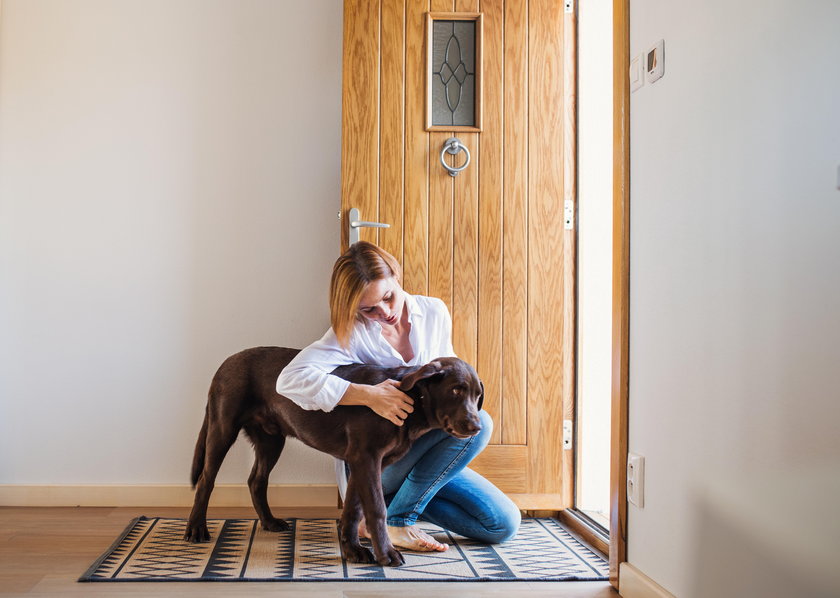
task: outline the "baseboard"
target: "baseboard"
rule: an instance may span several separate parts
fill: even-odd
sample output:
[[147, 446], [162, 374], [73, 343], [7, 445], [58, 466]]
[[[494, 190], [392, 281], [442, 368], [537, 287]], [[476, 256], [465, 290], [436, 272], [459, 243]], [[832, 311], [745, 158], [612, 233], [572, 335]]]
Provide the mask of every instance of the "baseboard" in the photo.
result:
[[[0, 506], [59, 507], [188, 507], [193, 505], [194, 491], [189, 485], [0, 485]], [[337, 507], [337, 488], [335, 484], [298, 484], [294, 485], [270, 485], [268, 491], [268, 501], [271, 506], [282, 507]], [[215, 486], [209, 506], [218, 507], [248, 507], [252, 505], [248, 487], [243, 484], [220, 484]]]
[[673, 595], [659, 585], [649, 577], [628, 562], [622, 562], [619, 566], [619, 594], [624, 598], [675, 598]]

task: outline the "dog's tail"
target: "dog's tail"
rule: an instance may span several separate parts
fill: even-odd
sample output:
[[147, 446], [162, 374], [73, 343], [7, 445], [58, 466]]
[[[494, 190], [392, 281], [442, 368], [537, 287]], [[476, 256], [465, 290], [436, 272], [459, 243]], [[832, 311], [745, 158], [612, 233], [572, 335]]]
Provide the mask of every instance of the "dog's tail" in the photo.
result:
[[206, 448], [206, 443], [208, 424], [208, 414], [206, 413], [196, 444], [191, 472], [191, 477], [192, 487], [195, 488], [204, 467]]

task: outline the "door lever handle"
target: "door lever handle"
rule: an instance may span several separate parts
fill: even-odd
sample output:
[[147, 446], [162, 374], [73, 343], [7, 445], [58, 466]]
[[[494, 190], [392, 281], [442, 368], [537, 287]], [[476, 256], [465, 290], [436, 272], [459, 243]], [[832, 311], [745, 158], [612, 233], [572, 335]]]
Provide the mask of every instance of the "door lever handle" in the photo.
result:
[[360, 236], [359, 229], [368, 227], [373, 228], [389, 228], [391, 224], [365, 221], [360, 220], [360, 211], [356, 208], [351, 208], [349, 211], [349, 244], [352, 245], [360, 240]]

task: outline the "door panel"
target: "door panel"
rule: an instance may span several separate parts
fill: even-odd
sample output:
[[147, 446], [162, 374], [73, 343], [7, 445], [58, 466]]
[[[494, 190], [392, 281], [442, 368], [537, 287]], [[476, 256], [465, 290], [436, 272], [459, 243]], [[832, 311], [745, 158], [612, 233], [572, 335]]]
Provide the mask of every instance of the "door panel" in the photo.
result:
[[405, 136], [404, 117], [406, 109], [404, 98], [405, 74], [404, 64], [405, 22], [405, 0], [382, 0], [381, 13], [381, 69], [380, 86], [381, 90], [380, 171], [379, 208], [378, 221], [391, 224], [390, 228], [379, 230], [379, 245], [402, 262], [404, 226], [403, 221], [404, 199], [404, 153]]
[[[503, 172], [503, 86], [494, 82], [503, 82], [503, 41], [504, 6], [502, 0], [482, 2], [484, 30], [483, 44], [484, 76], [490, 84], [484, 86], [483, 95], [484, 112], [482, 133], [476, 134], [479, 160], [478, 219], [479, 241], [478, 266], [478, 345], [476, 367], [480, 371], [485, 388], [485, 403], [487, 411], [508, 419], [502, 404], [502, 398], [503, 280], [502, 262]], [[504, 425], [495, 425], [491, 439], [492, 444], [501, 444]]]
[[[459, 356], [475, 365], [485, 385], [485, 408], [496, 422], [490, 446], [471, 465], [513, 496], [522, 508], [565, 508], [571, 504], [571, 452], [562, 448], [562, 423], [573, 407], [574, 232], [563, 229], [563, 200], [574, 199], [574, 125], [573, 16], [564, 14], [562, 1], [545, 0], [346, 0], [343, 99], [342, 210], [359, 207], [363, 219], [391, 223], [391, 229], [363, 229], [361, 238], [378, 243], [402, 261], [406, 291], [442, 298], [453, 317], [453, 343]], [[471, 151], [471, 165], [454, 178], [439, 164], [441, 148], [453, 132], [425, 132], [425, 14], [429, 12], [481, 12], [483, 16], [483, 131], [476, 133], [455, 134]], [[446, 155], [448, 163], [460, 165], [465, 155]]]
[[[342, 205], [341, 242], [343, 249], [348, 246], [348, 227], [344, 225], [350, 205], [344, 199], [352, 199], [352, 207], [359, 208], [362, 218], [373, 221], [378, 214], [379, 182], [379, 135], [380, 131], [379, 114], [379, 2], [354, 1], [345, 3], [344, 11], [343, 68], [342, 92], [343, 98], [342, 127], [342, 176], [341, 185]], [[374, 243], [378, 241], [376, 229], [361, 228], [360, 239]], [[352, 71], [352, 77], [347, 76]]]
[[563, 277], [555, 274], [563, 271], [563, 172], [562, 168], [563, 132], [562, 88], [563, 84], [562, 36], [554, 33], [562, 30], [562, 4], [558, 2], [530, 2], [529, 7], [529, 47], [528, 210], [528, 421], [528, 442], [540, 442], [540, 448], [529, 461], [529, 478], [532, 492], [558, 494], [562, 491], [562, 477], [556, 473], [562, 461], [562, 455], [563, 389], [563, 310], [558, 308], [555, 298], [564, 298]]
[[528, 7], [526, 2], [508, 2], [504, 6], [504, 57], [503, 128], [504, 132], [503, 221], [503, 351], [502, 405], [505, 421], [501, 442], [505, 444], [523, 444], [527, 443], [528, 349], [528, 313], [527, 308], [528, 262], [528, 167], [528, 84]]

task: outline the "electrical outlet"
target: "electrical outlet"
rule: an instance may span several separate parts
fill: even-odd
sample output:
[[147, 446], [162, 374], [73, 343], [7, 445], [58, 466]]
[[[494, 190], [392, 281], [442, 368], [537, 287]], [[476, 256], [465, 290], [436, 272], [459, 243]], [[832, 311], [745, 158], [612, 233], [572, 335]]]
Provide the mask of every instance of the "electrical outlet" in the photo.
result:
[[628, 454], [627, 471], [627, 496], [629, 501], [640, 508], [644, 508], [644, 456], [632, 454]]
[[648, 83], [653, 83], [659, 79], [664, 75], [664, 40], [662, 39], [649, 48], [645, 55], [645, 64], [646, 78]]

